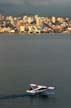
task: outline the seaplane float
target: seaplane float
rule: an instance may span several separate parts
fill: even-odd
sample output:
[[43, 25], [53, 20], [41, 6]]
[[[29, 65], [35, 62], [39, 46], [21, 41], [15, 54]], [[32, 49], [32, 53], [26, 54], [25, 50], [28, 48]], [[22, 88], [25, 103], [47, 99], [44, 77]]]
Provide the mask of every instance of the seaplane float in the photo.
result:
[[46, 96], [55, 94], [55, 87], [50, 86], [46, 86], [34, 84], [29, 84], [29, 89], [27, 90], [26, 91], [27, 94], [30, 95], [39, 95]]

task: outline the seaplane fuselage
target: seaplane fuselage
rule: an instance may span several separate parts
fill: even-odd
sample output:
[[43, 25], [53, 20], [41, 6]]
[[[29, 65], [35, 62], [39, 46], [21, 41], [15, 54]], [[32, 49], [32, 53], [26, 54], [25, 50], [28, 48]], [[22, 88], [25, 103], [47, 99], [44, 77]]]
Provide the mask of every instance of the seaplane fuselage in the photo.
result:
[[28, 93], [32, 95], [41, 94], [48, 94], [48, 92], [52, 92], [55, 88], [56, 87], [50, 87], [39, 85], [34, 84], [30, 84], [29, 87], [29, 89], [25, 91]]

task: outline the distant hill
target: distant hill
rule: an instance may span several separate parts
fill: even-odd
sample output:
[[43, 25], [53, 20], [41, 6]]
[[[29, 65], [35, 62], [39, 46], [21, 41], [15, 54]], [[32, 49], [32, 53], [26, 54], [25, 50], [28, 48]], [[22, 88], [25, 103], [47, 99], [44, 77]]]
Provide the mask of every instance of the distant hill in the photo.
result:
[[0, 4], [0, 14], [5, 15], [21, 16], [26, 15], [33, 15], [37, 14], [41, 16], [53, 16], [51, 15], [60, 16], [71, 16], [70, 12], [71, 8], [71, 6], [67, 5], [69, 6], [57, 5], [49, 5], [43, 6], [45, 5], [40, 6], [39, 4], [39, 6], [33, 5], [29, 2], [25, 1], [25, 3], [21, 5], [11, 4], [9, 3], [5, 4], [7, 3], [3, 4]]
[[31, 14], [35, 14], [35, 8], [27, 2], [26, 2], [22, 5], [18, 5], [7, 3], [9, 4], [0, 4], [0, 14], [7, 15], [15, 15], [20, 16], [18, 15], [22, 16], [24, 13], [25, 15], [29, 14], [27, 15]]
[[0, 4], [0, 14], [5, 15], [10, 15], [14, 13], [13, 5], [9, 4]]
[[0, 10], [0, 14], [5, 16], [9, 14], [5, 11], [1, 9]]

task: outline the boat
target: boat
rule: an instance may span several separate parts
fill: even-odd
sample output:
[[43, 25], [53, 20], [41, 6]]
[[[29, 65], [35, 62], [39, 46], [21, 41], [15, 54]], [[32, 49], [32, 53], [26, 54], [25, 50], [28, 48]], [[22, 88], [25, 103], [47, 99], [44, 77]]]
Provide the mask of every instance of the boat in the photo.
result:
[[55, 90], [54, 92], [55, 88], [55, 87], [50, 86], [46, 86], [34, 84], [29, 84], [29, 89], [27, 90], [26, 91], [27, 94], [32, 95], [38, 95], [36, 94], [41, 95], [48, 95], [46, 96], [50, 95], [55, 94]]

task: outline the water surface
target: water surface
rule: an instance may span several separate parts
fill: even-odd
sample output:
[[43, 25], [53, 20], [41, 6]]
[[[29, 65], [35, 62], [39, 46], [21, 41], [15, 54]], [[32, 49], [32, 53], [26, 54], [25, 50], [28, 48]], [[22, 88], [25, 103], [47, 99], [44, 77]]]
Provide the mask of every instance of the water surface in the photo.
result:
[[25, 35], [0, 35], [0, 96], [10, 95], [13, 94], [17, 95], [18, 94], [23, 94], [28, 87], [28, 84], [31, 83], [35, 83], [39, 84], [55, 86], [56, 88], [56, 93], [55, 95], [48, 98], [38, 97], [19, 97], [7, 99], [0, 99], [0, 107], [3, 108], [45, 108], [49, 107], [50, 108], [70, 108], [71, 104], [70, 100], [71, 98], [71, 84], [70, 86], [71, 78], [71, 35], [63, 35], [59, 34], [51, 35], [44, 34], [42, 35]]

